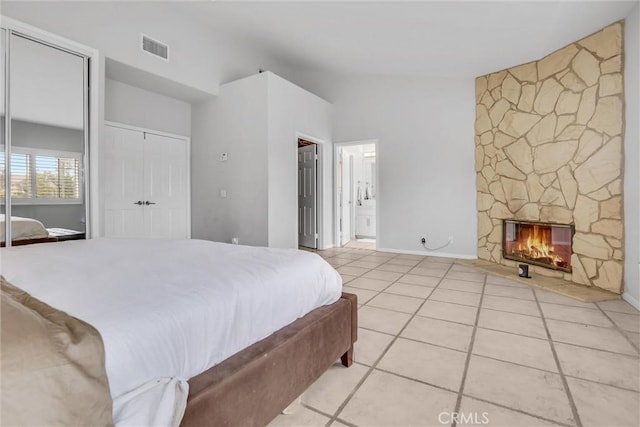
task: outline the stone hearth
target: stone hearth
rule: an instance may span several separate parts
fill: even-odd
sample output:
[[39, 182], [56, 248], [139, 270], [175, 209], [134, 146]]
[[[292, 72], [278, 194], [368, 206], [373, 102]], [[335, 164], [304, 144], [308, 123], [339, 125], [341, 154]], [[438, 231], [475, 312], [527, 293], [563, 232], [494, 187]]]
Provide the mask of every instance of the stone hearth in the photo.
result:
[[462, 260], [460, 263], [482, 270], [492, 275], [505, 278], [526, 285], [545, 290], [569, 297], [585, 303], [599, 302], [620, 299], [619, 295], [599, 288], [594, 286], [589, 287], [572, 283], [560, 278], [548, 277], [539, 275], [533, 279], [519, 277], [516, 271], [516, 269], [484, 260]]
[[534, 267], [536, 273], [621, 293], [623, 285], [624, 236], [623, 211], [623, 110], [624, 102], [622, 45], [623, 41], [623, 22], [617, 22], [587, 37], [558, 50], [539, 60], [476, 78], [476, 155], [479, 259], [514, 267], [515, 262], [502, 258], [502, 219], [510, 219], [575, 225], [571, 274]]

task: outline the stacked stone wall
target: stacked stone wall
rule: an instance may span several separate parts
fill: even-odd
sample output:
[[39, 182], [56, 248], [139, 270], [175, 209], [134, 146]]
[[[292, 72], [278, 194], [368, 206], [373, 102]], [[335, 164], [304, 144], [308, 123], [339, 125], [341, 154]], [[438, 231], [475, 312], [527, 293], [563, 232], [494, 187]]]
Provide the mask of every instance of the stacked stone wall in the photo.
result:
[[536, 268], [537, 272], [620, 293], [623, 287], [624, 236], [623, 207], [623, 136], [624, 98], [623, 65], [623, 24], [619, 22], [606, 27], [600, 31], [556, 51], [540, 60], [476, 78], [476, 153], [478, 228], [478, 258], [509, 265], [514, 262], [502, 258], [502, 219], [511, 219], [575, 225], [571, 274]]

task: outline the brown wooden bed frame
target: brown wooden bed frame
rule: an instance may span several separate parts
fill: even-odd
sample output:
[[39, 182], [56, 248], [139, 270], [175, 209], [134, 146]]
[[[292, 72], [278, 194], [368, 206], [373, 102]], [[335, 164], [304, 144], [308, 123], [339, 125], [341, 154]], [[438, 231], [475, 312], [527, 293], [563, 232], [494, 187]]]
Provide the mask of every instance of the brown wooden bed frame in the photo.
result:
[[357, 338], [357, 295], [343, 293], [341, 298], [333, 304], [319, 308], [190, 380], [187, 404], [181, 426], [190, 427], [228, 426], [257, 427], [265, 426], [301, 394], [332, 365], [340, 358], [345, 367], [352, 365], [354, 344]]
[[[42, 237], [38, 238], [22, 239], [16, 240], [12, 240], [11, 245], [13, 246], [17, 246], [33, 244], [40, 243], [57, 242], [59, 238], [53, 237]], [[0, 242], [0, 247], [5, 247], [5, 241]]]

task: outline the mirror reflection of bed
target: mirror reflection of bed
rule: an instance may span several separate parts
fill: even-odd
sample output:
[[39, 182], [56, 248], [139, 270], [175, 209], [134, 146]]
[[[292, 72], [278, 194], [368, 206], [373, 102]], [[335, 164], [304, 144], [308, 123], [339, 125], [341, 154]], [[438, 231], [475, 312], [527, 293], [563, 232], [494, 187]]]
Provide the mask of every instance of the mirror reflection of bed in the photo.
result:
[[[11, 216], [11, 226], [12, 246], [40, 243], [45, 243], [68, 240], [85, 239], [85, 231], [56, 227], [51, 227], [47, 228], [42, 222], [34, 218], [28, 218], [16, 216]], [[5, 239], [5, 215], [0, 213], [0, 247], [6, 246]]]

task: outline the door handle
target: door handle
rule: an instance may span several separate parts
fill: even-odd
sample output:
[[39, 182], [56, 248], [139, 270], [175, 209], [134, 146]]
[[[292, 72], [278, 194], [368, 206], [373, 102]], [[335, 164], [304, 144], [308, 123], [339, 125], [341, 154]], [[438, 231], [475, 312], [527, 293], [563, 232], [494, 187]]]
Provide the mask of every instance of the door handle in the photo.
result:
[[148, 206], [150, 205], [154, 205], [157, 203], [155, 202], [146, 201], [145, 200], [144, 205]]
[[135, 205], [139, 205], [139, 206], [143, 205], [143, 202], [139, 200], [139, 201], [132, 203]]

